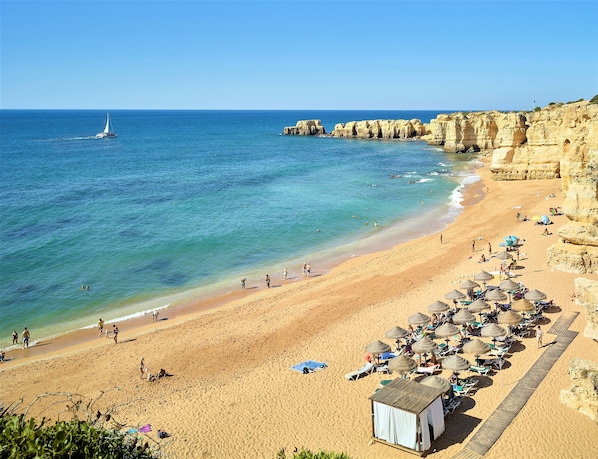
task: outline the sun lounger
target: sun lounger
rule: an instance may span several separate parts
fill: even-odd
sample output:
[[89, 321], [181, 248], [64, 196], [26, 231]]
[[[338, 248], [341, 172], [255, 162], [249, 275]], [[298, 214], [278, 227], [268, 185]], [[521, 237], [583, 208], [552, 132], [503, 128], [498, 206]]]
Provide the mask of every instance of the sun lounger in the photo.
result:
[[491, 367], [483, 366], [471, 366], [470, 369], [470, 371], [472, 371], [481, 375], [486, 375], [491, 371]]
[[455, 409], [459, 407], [461, 403], [461, 398], [459, 397], [454, 397], [454, 398], [445, 404], [444, 409], [444, 415], [452, 414], [455, 410]]
[[364, 376], [371, 373], [375, 369], [374, 365], [370, 362], [368, 362], [361, 368], [355, 371], [345, 374], [345, 378], [348, 380], [356, 380], [363, 376]]
[[501, 348], [491, 349], [488, 353], [488, 355], [497, 357], [498, 358], [502, 358], [507, 353], [508, 349], [505, 347]]
[[460, 396], [466, 396], [472, 390], [473, 390], [474, 385], [460, 385], [452, 384], [453, 391], [455, 395]]
[[386, 365], [380, 365], [376, 366], [376, 372], [388, 374], [392, 373], [392, 372], [388, 366], [388, 364], [384, 364]]
[[440, 365], [435, 365], [431, 366], [418, 366], [416, 372], [422, 374], [433, 375], [436, 371], [440, 369]]

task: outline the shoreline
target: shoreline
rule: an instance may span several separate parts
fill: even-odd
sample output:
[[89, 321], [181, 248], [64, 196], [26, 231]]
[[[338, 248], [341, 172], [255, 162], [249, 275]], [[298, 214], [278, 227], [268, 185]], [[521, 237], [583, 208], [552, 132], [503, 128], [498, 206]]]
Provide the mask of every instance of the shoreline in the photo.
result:
[[[482, 179], [468, 191], [462, 214], [442, 231], [442, 244], [437, 233], [400, 244], [392, 249], [357, 257], [334, 267], [329, 273], [279, 288], [262, 289], [209, 310], [143, 326], [134, 335], [125, 330], [118, 345], [103, 339], [92, 345], [73, 347], [35, 359], [0, 365], [5, 384], [0, 387], [0, 400], [7, 402], [23, 399], [24, 406], [42, 393], [75, 393], [96, 400], [98, 410], [116, 406], [113, 417], [126, 426], [152, 425], [151, 439], [158, 441], [165, 456], [179, 458], [244, 457], [272, 458], [279, 449], [302, 448], [343, 452], [353, 459], [397, 459], [413, 456], [377, 443], [370, 446], [371, 433], [370, 396], [389, 375], [376, 373], [348, 382], [343, 375], [364, 365], [364, 346], [379, 339], [390, 343], [383, 333], [396, 325], [406, 327], [408, 317], [427, 308], [463, 280], [482, 270], [495, 271], [499, 261], [495, 258], [506, 235], [515, 234], [524, 241], [516, 280], [546, 293], [557, 306], [545, 314], [546, 343], [555, 339], [548, 331], [560, 316], [578, 310], [572, 299], [573, 279], [581, 275], [551, 271], [546, 262], [546, 248], [558, 240], [557, 230], [568, 218], [556, 216], [547, 236], [532, 222], [517, 222], [516, 212], [532, 217], [563, 202], [559, 179], [521, 182], [491, 182], [487, 162], [478, 172]], [[597, 426], [591, 419], [559, 403], [559, 391], [571, 386], [567, 371], [571, 357], [595, 358], [595, 349], [583, 335], [584, 319], [581, 313], [569, 329], [578, 334], [486, 456], [490, 459], [499, 458], [515, 449], [520, 457], [563, 457], [596, 458], [598, 450], [594, 440]], [[448, 459], [458, 454], [542, 354], [533, 336], [520, 339], [501, 371], [481, 378], [475, 395], [464, 398], [460, 410], [447, 417], [447, 431], [434, 443], [428, 457]], [[139, 378], [139, 359], [143, 356], [152, 374], [162, 367], [173, 376], [151, 383]], [[328, 368], [306, 375], [289, 370], [291, 366], [308, 359], [327, 362]], [[55, 417], [57, 408], [34, 405], [28, 414]], [[487, 254], [487, 242], [493, 245], [492, 257], [484, 265], [478, 262], [481, 253]], [[157, 440], [156, 429], [165, 430], [172, 436], [165, 440]], [[451, 372], [444, 370], [439, 375], [447, 378]], [[559, 438], [554, 442], [546, 442], [546, 438]], [[478, 242], [472, 251], [471, 240]]]
[[[395, 246], [439, 233], [448, 225], [453, 224], [467, 206], [482, 199], [483, 183], [476, 171], [484, 165], [483, 155], [471, 160], [465, 175], [460, 176], [448, 202], [428, 211], [430, 221], [434, 223], [424, 231], [413, 223], [408, 224], [409, 229], [405, 230], [405, 221], [399, 221], [361, 238], [315, 251], [310, 257], [305, 257], [318, 269], [312, 271], [312, 278], [324, 275], [346, 262], [355, 259], [388, 250], [392, 250]], [[160, 310], [159, 322], [172, 321], [176, 323], [186, 320], [195, 314], [201, 315], [264, 290], [261, 279], [253, 278], [246, 291], [229, 289], [229, 279], [215, 284], [194, 287], [165, 296], [147, 298], [139, 302], [123, 307], [123, 311], [133, 311], [122, 316], [104, 320], [105, 327], [110, 324], [118, 324], [121, 335], [126, 332], [134, 336], [138, 333], [147, 333], [146, 328], [157, 324], [151, 322], [152, 311]], [[4, 347], [7, 358], [6, 362], [15, 364], [22, 359], [31, 360], [56, 352], [98, 344], [97, 326], [93, 324], [37, 339], [31, 339], [29, 349], [22, 349], [21, 330], [16, 330], [19, 334], [19, 344]], [[284, 281], [281, 273], [271, 275], [273, 289], [309, 279], [299, 272], [299, 258], [295, 262], [298, 267], [296, 273]], [[135, 310], [135, 304], [153, 304], [157, 305], [140, 311]], [[460, 198], [455, 202], [455, 192]], [[291, 275], [295, 270], [288, 270]]]

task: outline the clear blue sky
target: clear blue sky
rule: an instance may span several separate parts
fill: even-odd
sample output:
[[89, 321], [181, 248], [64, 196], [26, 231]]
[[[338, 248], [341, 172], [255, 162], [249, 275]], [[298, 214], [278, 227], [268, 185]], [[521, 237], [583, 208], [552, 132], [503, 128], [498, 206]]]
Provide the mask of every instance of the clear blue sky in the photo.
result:
[[1, 108], [146, 109], [466, 109], [527, 110], [553, 102], [591, 98], [598, 93], [598, 2], [590, 1], [341, 1], [276, 0], [268, 1], [58, 1], [0, 0], [1, 34]]

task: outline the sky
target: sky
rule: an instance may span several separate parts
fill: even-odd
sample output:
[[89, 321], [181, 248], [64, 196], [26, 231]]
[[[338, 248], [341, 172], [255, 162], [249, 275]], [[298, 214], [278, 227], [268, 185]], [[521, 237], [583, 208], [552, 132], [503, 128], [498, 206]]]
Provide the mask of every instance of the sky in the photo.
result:
[[591, 98], [598, 93], [598, 1], [497, 1], [365, 0], [175, 1], [0, 0], [0, 109], [148, 109], [429, 110], [528, 110], [554, 102], [566, 102]]

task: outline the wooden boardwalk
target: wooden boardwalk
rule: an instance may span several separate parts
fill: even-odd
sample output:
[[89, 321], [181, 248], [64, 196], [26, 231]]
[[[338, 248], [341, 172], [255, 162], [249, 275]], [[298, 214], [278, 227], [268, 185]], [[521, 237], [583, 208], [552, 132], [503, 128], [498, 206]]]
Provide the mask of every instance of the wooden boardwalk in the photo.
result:
[[549, 371], [578, 333], [569, 331], [569, 327], [577, 317], [578, 312], [571, 312], [562, 315], [552, 326], [547, 333], [557, 336], [554, 342], [543, 345], [546, 349], [536, 362], [501, 403], [496, 410], [484, 423], [467, 444], [462, 451], [454, 455], [452, 459], [480, 459], [487, 453], [522, 408]]

